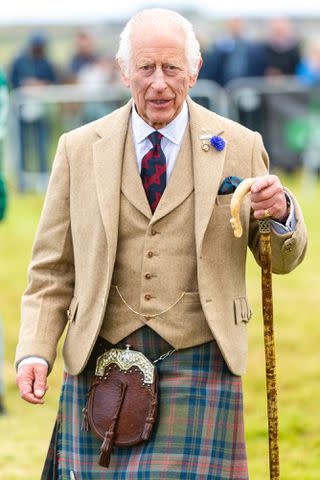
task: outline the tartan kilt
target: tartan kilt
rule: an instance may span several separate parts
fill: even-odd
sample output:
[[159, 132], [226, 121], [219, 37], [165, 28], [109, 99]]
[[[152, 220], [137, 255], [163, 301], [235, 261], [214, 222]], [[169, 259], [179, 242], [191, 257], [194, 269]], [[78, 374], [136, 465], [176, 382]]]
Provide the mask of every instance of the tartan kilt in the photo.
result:
[[[92, 433], [81, 430], [82, 410], [86, 403], [86, 396], [92, 376], [92, 370], [97, 354], [93, 354], [85, 370], [77, 376], [65, 375], [60, 398], [58, 414], [41, 479], [46, 480], [105, 480], [109, 479], [118, 480], [247, 480], [248, 476], [244, 435], [243, 416], [242, 387], [241, 378], [232, 374], [227, 367], [216, 342], [212, 341], [202, 345], [178, 351], [157, 364], [159, 379], [159, 412], [158, 419], [149, 441], [133, 447], [114, 447], [109, 468], [99, 467], [98, 461], [101, 442]], [[122, 349], [127, 342], [135, 349], [142, 351], [151, 361], [173, 348], [149, 327], [143, 327], [118, 344]]]

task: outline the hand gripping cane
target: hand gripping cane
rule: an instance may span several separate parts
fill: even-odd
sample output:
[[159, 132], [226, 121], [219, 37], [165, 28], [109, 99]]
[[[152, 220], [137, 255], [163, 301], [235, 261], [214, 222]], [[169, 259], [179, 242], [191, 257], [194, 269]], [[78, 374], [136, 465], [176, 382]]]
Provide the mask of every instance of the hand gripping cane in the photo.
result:
[[[276, 375], [275, 349], [273, 323], [272, 281], [271, 254], [270, 225], [269, 217], [267, 214], [263, 219], [259, 220], [260, 244], [260, 255], [262, 271], [262, 300], [264, 327], [264, 342], [265, 352], [268, 419], [269, 455], [270, 480], [279, 480], [279, 458], [278, 435], [278, 417], [277, 398]], [[242, 181], [236, 189], [231, 200], [231, 223], [236, 237], [241, 237], [242, 233], [242, 227], [240, 221], [240, 210], [241, 202], [245, 195], [249, 192], [251, 187], [257, 178], [249, 178]]]

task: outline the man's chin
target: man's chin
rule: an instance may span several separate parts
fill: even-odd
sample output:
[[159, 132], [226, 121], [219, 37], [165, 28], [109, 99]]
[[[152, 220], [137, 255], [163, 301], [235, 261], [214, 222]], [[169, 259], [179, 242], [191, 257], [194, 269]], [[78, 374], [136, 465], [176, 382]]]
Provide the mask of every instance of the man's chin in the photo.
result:
[[175, 116], [173, 112], [169, 112], [171, 113], [152, 115], [148, 116], [147, 123], [156, 129], [159, 129], [164, 127], [168, 124], [173, 120]]

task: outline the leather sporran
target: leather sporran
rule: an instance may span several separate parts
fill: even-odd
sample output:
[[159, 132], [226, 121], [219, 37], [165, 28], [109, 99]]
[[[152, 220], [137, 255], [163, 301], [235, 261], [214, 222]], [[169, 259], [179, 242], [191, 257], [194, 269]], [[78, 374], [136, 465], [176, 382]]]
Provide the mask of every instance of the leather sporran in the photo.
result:
[[149, 439], [157, 414], [158, 377], [156, 368], [141, 352], [130, 350], [128, 345], [126, 350], [112, 349], [99, 356], [97, 360], [94, 379], [89, 390], [87, 404], [83, 411], [83, 429], [92, 431], [102, 442], [100, 453], [99, 464], [104, 467], [108, 467], [113, 446], [126, 447], [136, 445]]

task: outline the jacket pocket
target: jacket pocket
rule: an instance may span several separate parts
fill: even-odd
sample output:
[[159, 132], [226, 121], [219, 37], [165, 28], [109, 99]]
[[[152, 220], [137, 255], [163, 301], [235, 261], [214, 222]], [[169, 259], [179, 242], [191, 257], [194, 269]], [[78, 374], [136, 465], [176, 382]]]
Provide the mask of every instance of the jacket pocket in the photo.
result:
[[233, 197], [233, 193], [229, 193], [231, 194], [220, 194], [215, 197], [215, 204], [219, 206], [220, 205], [230, 205], [232, 197]]
[[69, 322], [73, 322], [75, 319], [76, 313], [78, 308], [78, 304], [79, 302], [78, 298], [74, 296], [71, 301], [70, 305], [67, 311], [67, 317]]
[[243, 322], [246, 323], [251, 319], [252, 315], [252, 311], [250, 307], [246, 297], [242, 296], [244, 297], [238, 297], [234, 298], [234, 302], [235, 322], [237, 324], [239, 324]]

